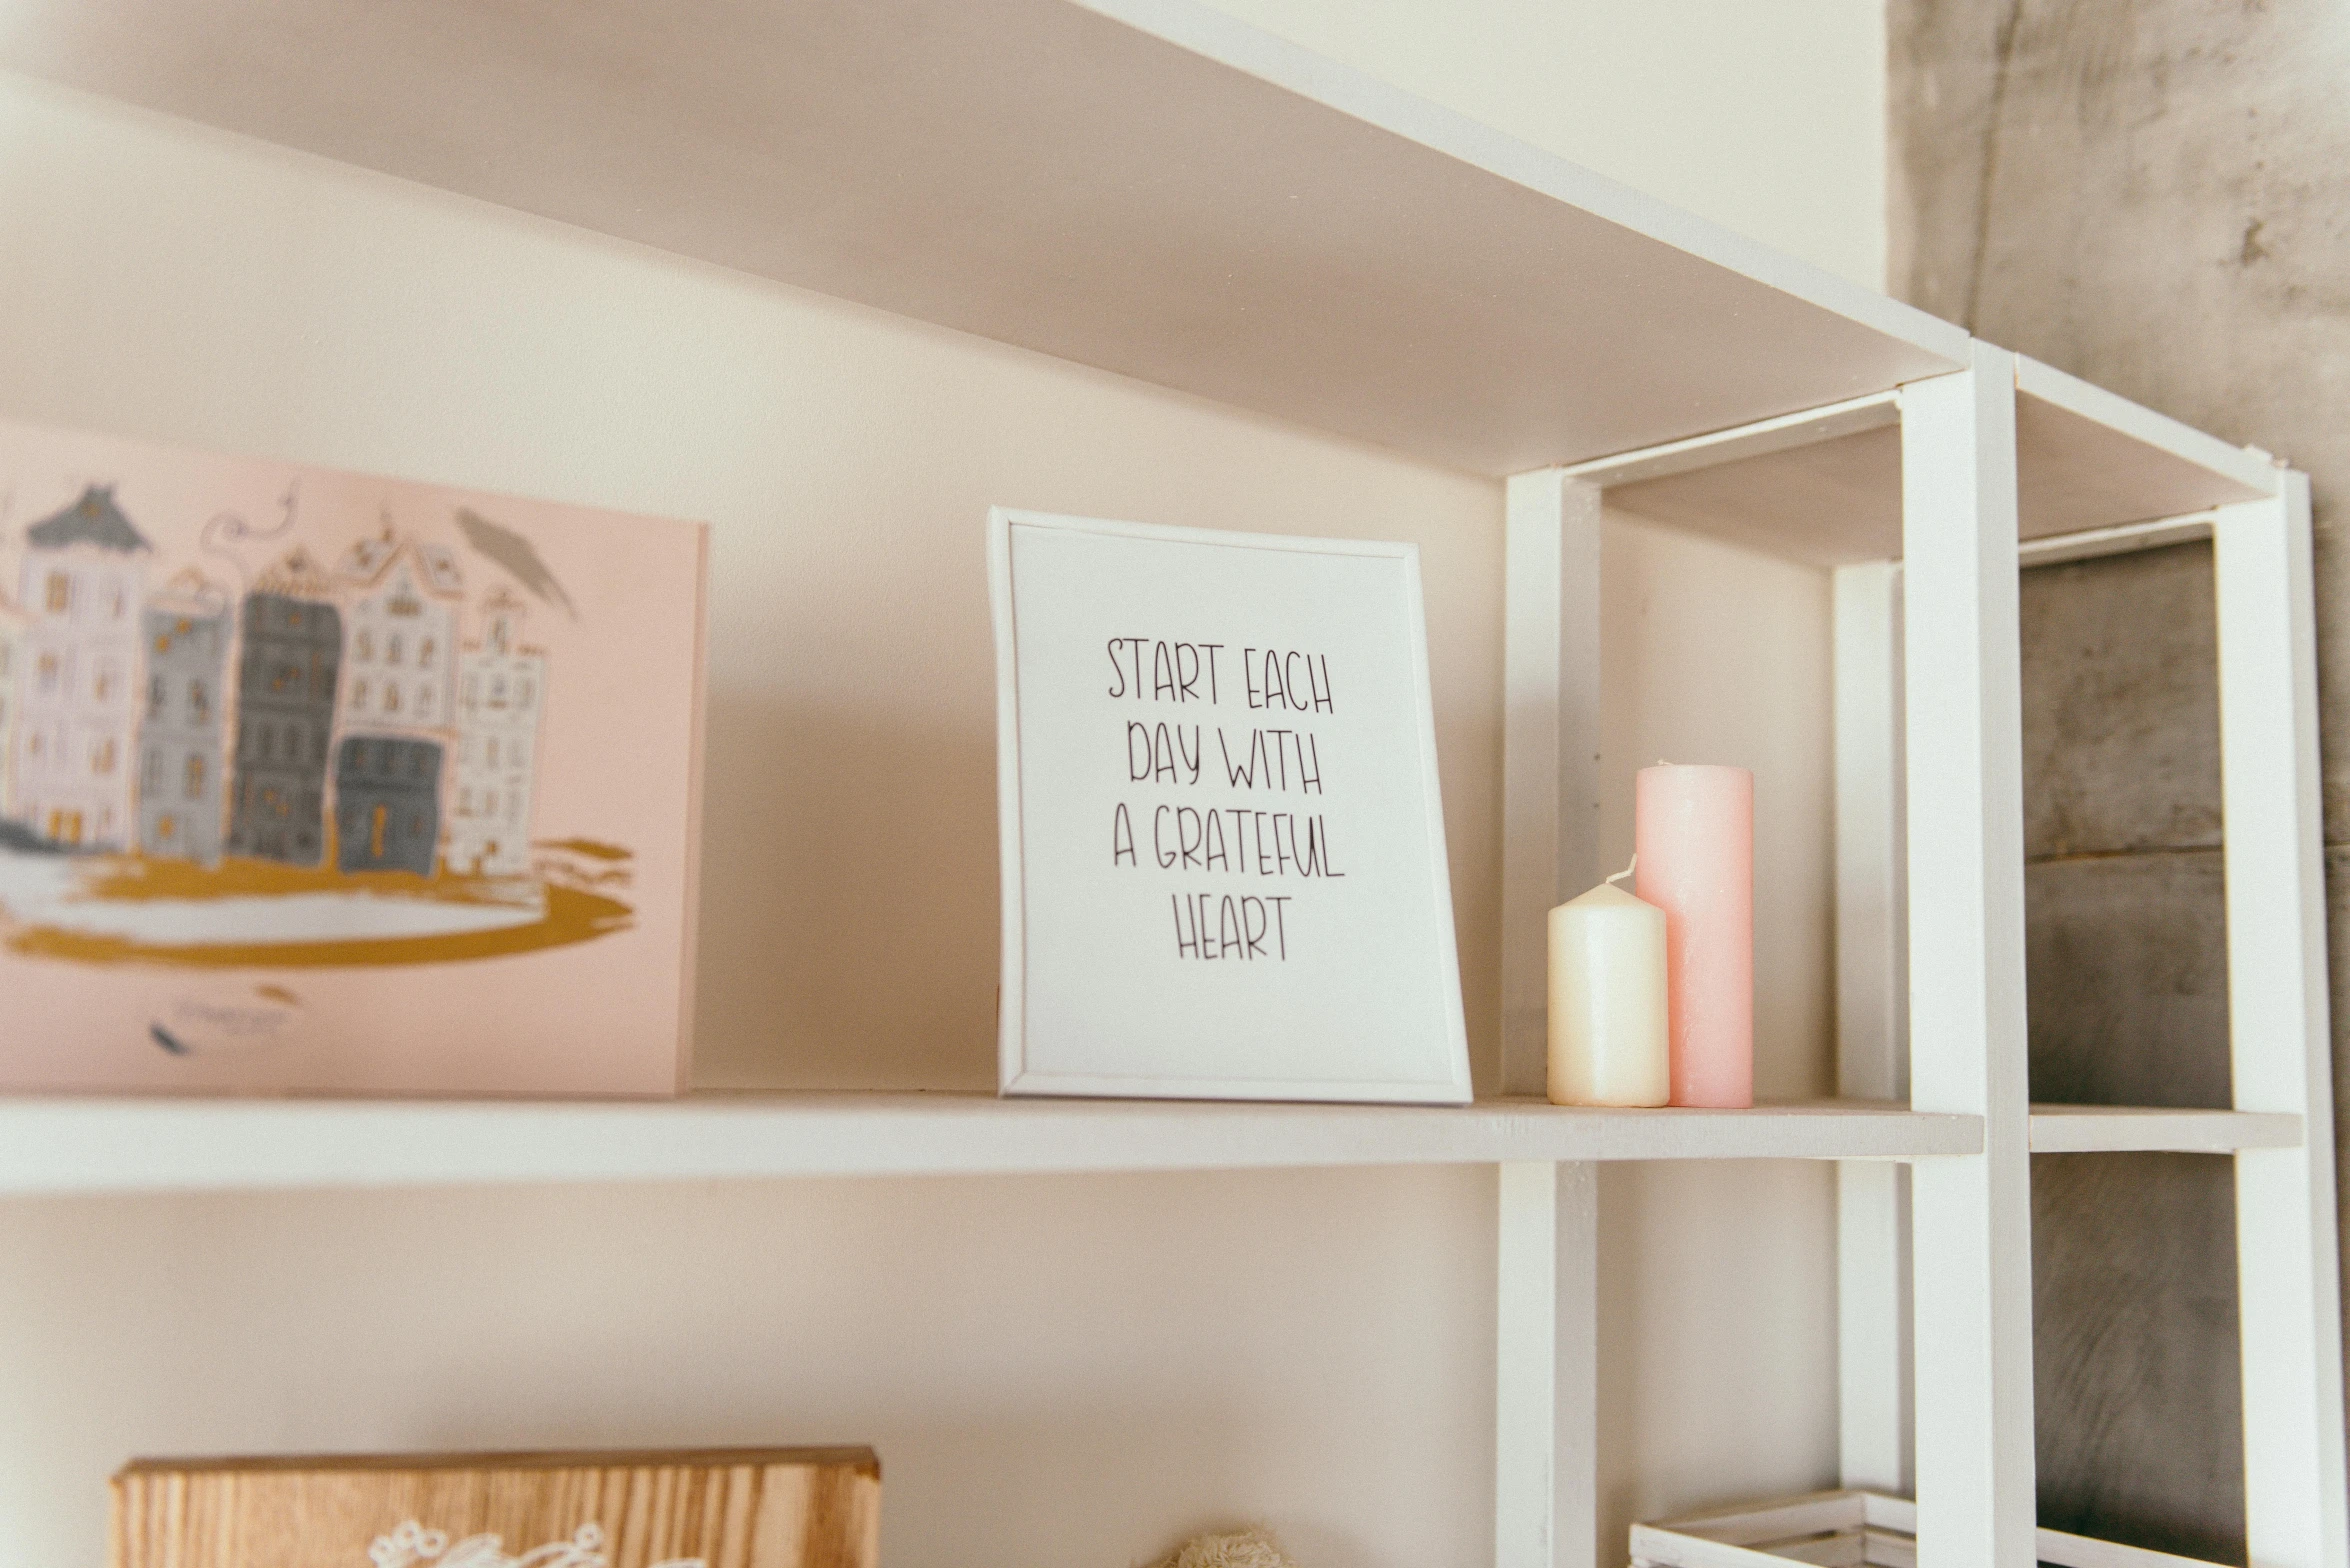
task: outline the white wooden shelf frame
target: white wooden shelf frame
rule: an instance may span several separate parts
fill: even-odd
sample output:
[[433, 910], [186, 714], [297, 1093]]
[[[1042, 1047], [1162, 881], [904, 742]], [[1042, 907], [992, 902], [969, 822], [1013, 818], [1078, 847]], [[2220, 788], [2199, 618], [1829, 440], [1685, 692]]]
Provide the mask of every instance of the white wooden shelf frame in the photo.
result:
[[[1915, 1496], [1922, 1568], [2027, 1568], [2036, 1561], [2029, 1211], [2031, 1154], [2156, 1149], [2231, 1155], [2235, 1160], [2249, 1559], [2262, 1568], [2346, 1568], [2344, 1444], [2307, 477], [1980, 341], [1966, 369], [1813, 410], [1513, 479], [1508, 491], [1504, 1085], [1539, 1093], [1544, 1069], [1542, 909], [1597, 880], [1600, 517], [1607, 488], [1637, 484], [1711, 531], [1752, 538], [1708, 469], [1817, 489], [1821, 473], [1867, 477], [1852, 441], [1898, 427], [1900, 557], [1834, 565], [1839, 1094], [1981, 1119], [1979, 1155], [1839, 1166], [1840, 1423], [1843, 1485]], [[2028, 1104], [2018, 567], [2204, 537], [2216, 544], [2234, 1104], [2227, 1111]], [[1499, 1561], [1507, 1568], [1565, 1568], [1618, 1560], [1617, 1546], [1550, 1529], [1594, 1497], [1593, 1169], [1513, 1166], [1502, 1189]], [[1831, 527], [1793, 541], [1798, 555], [1857, 536]], [[1548, 1369], [1554, 1400], [1537, 1412], [1522, 1386]], [[2019, 420], [2035, 431], [2029, 475], [2019, 469]]]
[[[0, 40], [0, 68], [873, 306], [1509, 481], [1503, 1092], [1541, 1093], [1542, 912], [1596, 880], [1599, 513], [1610, 485], [1669, 519], [1836, 569], [1840, 1094], [1924, 1111], [1761, 1112], [1713, 1123], [1655, 1115], [1573, 1118], [1508, 1104], [1448, 1113], [1316, 1108], [1004, 1111], [932, 1097], [780, 1097], [668, 1107], [0, 1106], [0, 1191], [1472, 1161], [1501, 1165], [1497, 1560], [1511, 1568], [1593, 1564], [1593, 1162], [1601, 1158], [1840, 1157], [1844, 1455], [1848, 1481], [1916, 1484], [1926, 1568], [2023, 1568], [2032, 1547], [2027, 1163], [2032, 1148], [2235, 1149], [2245, 1272], [2247, 1459], [2262, 1568], [2344, 1567], [2306, 484], [2265, 462], [1187, 0], [871, 0], [853, 7], [724, 7], [690, 29], [648, 6], [554, 42], [531, 10], [428, 0], [393, 7], [249, 0], [235, 24], [276, 47], [226, 48], [215, 8], [126, 0], [26, 0]], [[2025, 1105], [2015, 581], [2020, 534], [2086, 551], [2154, 536], [2094, 533], [2204, 511], [2220, 543], [2234, 1111], [2137, 1113]], [[373, 1132], [429, 1127], [445, 1153], [419, 1163], [367, 1145]], [[1923, 1422], [1913, 1457], [1906, 1357], [1914, 1282]], [[1904, 1263], [1908, 1208], [1938, 1244]]]
[[2264, 1568], [2343, 1568], [2350, 1563], [2350, 1523], [2346, 1523], [2342, 1364], [2309, 480], [2303, 472], [2282, 471], [2276, 497], [2219, 509], [2213, 520], [2218, 607], [2232, 1098], [2238, 1110], [2299, 1115], [2305, 1132], [2298, 1147], [2242, 1150], [2236, 1154], [2239, 1324], [2242, 1342], [2248, 1555]]

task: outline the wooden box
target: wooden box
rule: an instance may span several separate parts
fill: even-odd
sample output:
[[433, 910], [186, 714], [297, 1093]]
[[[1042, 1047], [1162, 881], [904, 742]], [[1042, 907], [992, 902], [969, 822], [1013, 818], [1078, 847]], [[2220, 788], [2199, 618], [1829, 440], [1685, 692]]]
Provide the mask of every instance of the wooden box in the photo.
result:
[[327, 1564], [405, 1568], [873, 1568], [878, 1561], [879, 1461], [869, 1448], [137, 1461], [113, 1478], [112, 1568], [315, 1568]]
[[[1916, 1504], [1907, 1500], [1852, 1490], [1812, 1494], [1655, 1524], [1634, 1525], [1629, 1538], [1633, 1568], [1779, 1568], [1791, 1561], [1831, 1568], [1916, 1568]], [[2036, 1554], [2039, 1563], [2059, 1568], [2214, 1568], [2199, 1560], [2042, 1528], [2037, 1531]]]

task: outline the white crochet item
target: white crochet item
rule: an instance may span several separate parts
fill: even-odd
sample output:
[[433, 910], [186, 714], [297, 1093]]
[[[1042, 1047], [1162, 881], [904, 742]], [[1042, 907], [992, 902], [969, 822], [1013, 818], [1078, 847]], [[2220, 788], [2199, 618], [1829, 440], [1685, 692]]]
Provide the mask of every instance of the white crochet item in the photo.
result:
[[1296, 1564], [1280, 1551], [1270, 1535], [1262, 1530], [1250, 1530], [1238, 1534], [1203, 1536], [1194, 1539], [1160, 1562], [1154, 1568], [1297, 1568]]

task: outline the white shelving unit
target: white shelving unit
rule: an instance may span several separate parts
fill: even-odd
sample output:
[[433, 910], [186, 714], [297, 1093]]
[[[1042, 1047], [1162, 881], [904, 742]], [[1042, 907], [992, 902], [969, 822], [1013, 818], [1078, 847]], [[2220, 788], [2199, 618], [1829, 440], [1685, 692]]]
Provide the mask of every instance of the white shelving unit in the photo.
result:
[[[1852, 1488], [1916, 1494], [1921, 1564], [2034, 1561], [2029, 1155], [2136, 1148], [2235, 1156], [2249, 1555], [2259, 1565], [2344, 1563], [2342, 1409], [2307, 479], [2025, 358], [1977, 342], [1968, 369], [1841, 405], [1562, 469], [1518, 484], [1560, 500], [1546, 510], [1562, 533], [1591, 527], [1599, 499], [1835, 569], [1840, 1089], [1984, 1118], [1985, 1152], [1974, 1159], [1917, 1162], [1906, 1186], [1894, 1170], [1846, 1165], [1838, 1183], [1843, 1483]], [[2218, 553], [2234, 1111], [2032, 1107], [2027, 1102], [2017, 567], [2212, 537]], [[1516, 1071], [1540, 1073], [1535, 1020], [1521, 1020]], [[1562, 887], [1590, 879], [1580, 846], [1570, 868], [1562, 843]], [[1588, 704], [1588, 690], [1561, 695], [1562, 715]]]
[[[2233, 1154], [2238, 1171], [2251, 1559], [2265, 1568], [2347, 1568], [2306, 483], [2301, 477], [1183, 0], [879, 0], [843, 7], [601, 8], [592, 27], [550, 28], [537, 8], [246, 0], [231, 11], [142, 0], [27, 0], [0, 33], [0, 66], [1492, 476], [1508, 476], [1503, 1094], [1471, 1110], [1017, 1103], [944, 1095], [707, 1096], [672, 1105], [24, 1102], [0, 1106], [0, 1193], [1489, 1161], [1500, 1166], [1496, 1530], [1503, 1568], [1589, 1568], [1595, 1541], [1595, 1162], [1628, 1159], [1839, 1159], [1845, 1482], [1913, 1492], [1925, 1568], [2021, 1568], [2034, 1560], [2029, 1154], [2164, 1148]], [[1836, 572], [1840, 1102], [1733, 1113], [1561, 1111], [1541, 1103], [1542, 911], [1596, 881], [1599, 514], [1603, 502]], [[2235, 1107], [2205, 1112], [2026, 1105], [2017, 562], [2160, 542], [2209, 528], [2219, 547]]]
[[[1928, 1563], [1958, 1536], [1956, 1561], [2029, 1562], [2032, 1507], [2028, 1152], [2096, 1151], [2100, 1115], [2147, 1130], [2140, 1147], [2236, 1153], [2250, 1553], [2257, 1564], [2343, 1562], [2341, 1405], [2306, 478], [2044, 366], [1978, 343], [1972, 370], [1840, 406], [1567, 470], [1643, 513], [1835, 567], [1837, 607], [1840, 1088], [1986, 1116], [1985, 1160], [1920, 1166], [1907, 1202], [1919, 1236], [1911, 1294], [1897, 1287], [1908, 1248], [1895, 1173], [1847, 1168], [1839, 1182], [1844, 1480], [1848, 1486], [1917, 1491]], [[2213, 536], [2218, 553], [2233, 1055], [2237, 1111], [2301, 1119], [2264, 1125], [2283, 1145], [2253, 1145], [2247, 1121], [2159, 1127], [2151, 1112], [2026, 1112], [2015, 561], [2046, 562], [2171, 543]]]

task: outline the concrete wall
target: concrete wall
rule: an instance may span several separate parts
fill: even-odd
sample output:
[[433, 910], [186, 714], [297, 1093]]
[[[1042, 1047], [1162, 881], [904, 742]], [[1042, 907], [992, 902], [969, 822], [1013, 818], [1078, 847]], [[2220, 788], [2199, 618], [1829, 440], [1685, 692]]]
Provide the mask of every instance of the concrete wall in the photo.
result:
[[[980, 522], [990, 502], [1161, 521], [1421, 542], [1449, 842], [1477, 1072], [1492, 1083], [1499, 900], [1501, 487], [1147, 387], [255, 144], [0, 76], [0, 415], [712, 521], [714, 577], [701, 1085], [991, 1085], [995, 922], [991, 683]], [[100, 1562], [107, 1472], [132, 1454], [871, 1440], [886, 1462], [885, 1553], [902, 1568], [1110, 1568], [1149, 1559], [1184, 1531], [1260, 1519], [1317, 1568], [1491, 1560], [1494, 1188], [1489, 1170], [719, 1185], [0, 1201], [0, 1566]], [[1629, 1519], [1832, 1483], [1835, 1463], [1833, 1221], [1826, 1168], [1775, 1164], [1610, 1170], [1602, 1184], [1604, 1537], [1620, 1546]], [[1631, 767], [1664, 752], [1751, 764], [1764, 775], [1759, 1087], [1793, 1097], [1828, 1087], [1828, 595], [1823, 574], [1614, 519], [1606, 539], [1610, 853], [1627, 854]], [[1562, 75], [1661, 81], [1669, 58], [1709, 90], [1607, 126], [1614, 174], [1788, 207], [1780, 237], [1865, 275], [1880, 245], [1879, 32], [1866, 4], [1785, 8], [1772, 46], [1816, 70], [1752, 73], [1747, 33], [1708, 34], [1670, 7], [1653, 37], [1618, 19], [1579, 38], [1531, 0], [1384, 9], [1380, 45], [1456, 107], [1502, 120], [1537, 109]], [[1846, 143], [1824, 177], [1752, 133], [1813, 113]], [[1310, 45], [1362, 44], [1353, 7], [1288, 5], [1281, 23]]]
[[[2207, 543], [2028, 571], [2023, 584], [2028, 970], [2032, 1099], [2058, 1103], [2226, 1106], [2229, 1094], [2212, 557]], [[2243, 1561], [2243, 1495], [2232, 1179], [2225, 1157], [2178, 1155], [2058, 1155], [2033, 1160], [2035, 1363], [2041, 1523], [2211, 1560]]]
[[[1892, 290], [1975, 331], [2226, 437], [2272, 449], [2312, 472], [2317, 506], [2319, 624], [2338, 1064], [2346, 1062], [2343, 933], [2350, 930], [2350, 621], [2350, 274], [2350, 9], [2337, 0], [1893, 0], [1889, 8]], [[2209, 553], [2183, 550], [2027, 573], [2024, 599], [2033, 1083], [2035, 1097], [2217, 1105], [2227, 1093]], [[2242, 1562], [2232, 1234], [2227, 1167], [2217, 1159], [2117, 1156], [2037, 1162], [2035, 1247], [2042, 1521]]]

